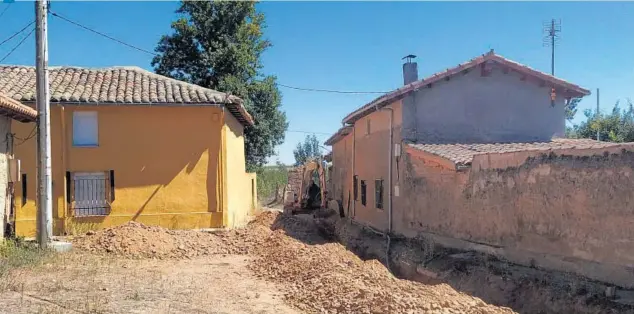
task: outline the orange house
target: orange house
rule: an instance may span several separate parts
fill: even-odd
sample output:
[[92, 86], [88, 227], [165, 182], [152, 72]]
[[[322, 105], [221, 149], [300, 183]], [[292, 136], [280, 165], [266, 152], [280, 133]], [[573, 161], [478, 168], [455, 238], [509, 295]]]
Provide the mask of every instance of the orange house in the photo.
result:
[[[181, 229], [231, 227], [245, 223], [256, 203], [255, 175], [245, 172], [244, 127], [255, 123], [237, 97], [155, 74], [137, 67], [117, 67], [98, 69], [70, 67], [52, 67], [50, 71], [54, 233], [59, 235], [116, 225], [132, 220], [148, 224]], [[15, 154], [22, 162], [21, 184], [15, 189], [15, 230], [18, 235], [35, 235], [36, 225], [36, 181], [34, 125], [16, 125], [15, 136], [28, 139], [15, 148]], [[35, 107], [35, 72], [33, 67], [19, 66], [0, 66], [0, 91], [29, 106]]]

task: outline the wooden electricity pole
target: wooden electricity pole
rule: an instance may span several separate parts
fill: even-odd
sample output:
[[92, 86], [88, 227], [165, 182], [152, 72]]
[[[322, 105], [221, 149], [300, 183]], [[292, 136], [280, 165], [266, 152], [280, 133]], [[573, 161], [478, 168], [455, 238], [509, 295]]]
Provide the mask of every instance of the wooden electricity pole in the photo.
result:
[[52, 180], [51, 157], [50, 120], [50, 99], [48, 65], [47, 15], [48, 13], [48, 0], [35, 0], [36, 26], [36, 102], [38, 114], [37, 125], [37, 198], [36, 202], [37, 208], [37, 240], [41, 248], [45, 248], [49, 245], [52, 232]]

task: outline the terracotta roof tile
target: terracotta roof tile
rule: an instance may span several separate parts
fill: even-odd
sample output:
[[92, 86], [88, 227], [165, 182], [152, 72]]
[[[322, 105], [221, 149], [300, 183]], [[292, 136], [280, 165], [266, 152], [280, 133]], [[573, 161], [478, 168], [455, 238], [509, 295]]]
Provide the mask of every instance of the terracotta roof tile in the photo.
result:
[[472, 144], [407, 144], [411, 147], [449, 160], [459, 166], [466, 166], [470, 165], [475, 155], [491, 153], [504, 153], [528, 151], [548, 151], [558, 149], [590, 149], [612, 147], [621, 145], [623, 143], [602, 142], [590, 139], [554, 139], [549, 142], [519, 143]]
[[32, 108], [22, 104], [15, 100], [1, 94], [0, 95], [0, 114], [6, 115], [12, 118], [22, 122], [32, 122], [36, 120], [37, 116], [37, 112]]
[[338, 131], [325, 141], [325, 145], [333, 146], [331, 145], [333, 145], [342, 139], [353, 131], [353, 128], [350, 126], [345, 126], [341, 128]]
[[[73, 67], [51, 67], [49, 72], [51, 101], [61, 103], [88, 104], [155, 105], [224, 105], [242, 124], [249, 125], [253, 124], [253, 117], [246, 111], [240, 98], [223, 93], [156, 74], [137, 67], [115, 67], [96, 69], [92, 69]], [[0, 92], [15, 100], [31, 102], [35, 101], [36, 93], [35, 67], [21, 66], [0, 65]]]

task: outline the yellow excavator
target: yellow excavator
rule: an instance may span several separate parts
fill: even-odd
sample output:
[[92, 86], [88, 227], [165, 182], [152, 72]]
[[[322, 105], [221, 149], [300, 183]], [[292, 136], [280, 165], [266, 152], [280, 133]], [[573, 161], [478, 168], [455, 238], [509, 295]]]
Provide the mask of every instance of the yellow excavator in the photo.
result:
[[[292, 211], [296, 211], [309, 209], [322, 208], [326, 207], [326, 175], [324, 167], [320, 159], [314, 159], [306, 162], [302, 165], [297, 167], [294, 172], [296, 177], [295, 180], [293, 180], [289, 177], [290, 190], [295, 191], [293, 197], [293, 202]], [[298, 175], [301, 179], [297, 177]]]

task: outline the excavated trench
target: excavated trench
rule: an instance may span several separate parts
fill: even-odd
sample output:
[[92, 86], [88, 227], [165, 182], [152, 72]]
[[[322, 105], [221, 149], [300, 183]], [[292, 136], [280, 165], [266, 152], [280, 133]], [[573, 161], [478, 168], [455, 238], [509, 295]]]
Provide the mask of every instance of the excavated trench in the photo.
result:
[[333, 211], [322, 210], [316, 215], [315, 222], [324, 237], [338, 241], [348, 249], [364, 260], [379, 260], [397, 277], [430, 285], [435, 285], [445, 283], [457, 290], [479, 298], [490, 304], [508, 307], [520, 313], [634, 313], [633, 298], [634, 294], [630, 291], [620, 290], [615, 295], [607, 297], [606, 292], [613, 288], [609, 285], [572, 274], [516, 265], [492, 256], [475, 252], [466, 252], [442, 247], [425, 238], [409, 239], [391, 237], [389, 253], [386, 237], [369, 228], [340, 217]]

